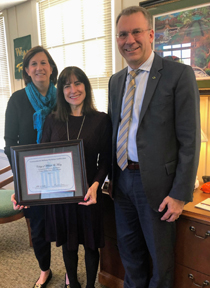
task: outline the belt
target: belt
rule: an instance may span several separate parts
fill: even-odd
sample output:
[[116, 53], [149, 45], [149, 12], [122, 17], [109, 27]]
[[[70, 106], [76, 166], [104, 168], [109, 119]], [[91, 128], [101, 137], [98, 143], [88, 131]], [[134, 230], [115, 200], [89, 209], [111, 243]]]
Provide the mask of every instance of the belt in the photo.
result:
[[130, 160], [128, 160], [128, 164], [127, 168], [130, 170], [139, 170], [139, 163], [138, 162], [134, 162]]

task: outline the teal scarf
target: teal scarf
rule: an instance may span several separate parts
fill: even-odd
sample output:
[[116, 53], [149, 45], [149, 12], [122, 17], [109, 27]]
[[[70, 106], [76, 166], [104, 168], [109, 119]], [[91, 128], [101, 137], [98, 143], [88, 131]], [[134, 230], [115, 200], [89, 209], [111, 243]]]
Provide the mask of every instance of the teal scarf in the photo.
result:
[[47, 115], [52, 111], [56, 104], [56, 92], [57, 90], [51, 81], [46, 96], [43, 96], [37, 89], [33, 83], [34, 82], [29, 82], [25, 88], [26, 93], [31, 104], [36, 112], [33, 115], [34, 130], [35, 129], [37, 129], [37, 139], [36, 141], [38, 145], [41, 142], [43, 126]]

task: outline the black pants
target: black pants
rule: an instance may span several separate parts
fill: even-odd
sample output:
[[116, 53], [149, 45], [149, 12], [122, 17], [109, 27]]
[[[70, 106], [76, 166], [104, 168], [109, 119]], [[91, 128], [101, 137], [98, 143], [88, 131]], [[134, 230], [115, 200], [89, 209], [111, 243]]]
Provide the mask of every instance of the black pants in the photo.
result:
[[45, 206], [31, 206], [27, 212], [26, 210], [25, 216], [30, 219], [31, 234], [34, 252], [39, 264], [39, 266], [42, 271], [46, 271], [50, 268], [51, 252], [51, 243], [45, 241]]
[[[78, 250], [68, 250], [67, 248], [67, 244], [62, 245], [63, 253], [63, 257], [66, 269], [69, 279], [71, 287], [72, 288], [76, 288], [80, 287], [78, 281], [77, 276], [78, 256]], [[86, 288], [94, 288], [95, 281], [97, 273], [99, 261], [99, 253], [97, 248], [97, 250], [93, 250], [89, 248], [84, 247], [85, 251], [85, 262], [86, 266], [87, 284]]]

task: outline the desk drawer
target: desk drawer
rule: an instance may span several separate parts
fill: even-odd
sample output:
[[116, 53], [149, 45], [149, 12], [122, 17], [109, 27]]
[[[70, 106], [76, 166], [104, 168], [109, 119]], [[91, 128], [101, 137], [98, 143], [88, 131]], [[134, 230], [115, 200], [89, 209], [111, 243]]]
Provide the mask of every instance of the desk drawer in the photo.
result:
[[206, 275], [198, 272], [194, 270], [183, 266], [178, 264], [176, 264], [175, 269], [175, 276], [174, 287], [172, 288], [185, 288], [206, 287], [210, 287], [210, 275]]
[[178, 222], [177, 220], [177, 237], [175, 255], [176, 263], [180, 264], [201, 272], [205, 274], [210, 275], [210, 234], [208, 237], [208, 231], [210, 231], [210, 226], [208, 225], [202, 224], [198, 222], [189, 220], [182, 217], [181, 216]]

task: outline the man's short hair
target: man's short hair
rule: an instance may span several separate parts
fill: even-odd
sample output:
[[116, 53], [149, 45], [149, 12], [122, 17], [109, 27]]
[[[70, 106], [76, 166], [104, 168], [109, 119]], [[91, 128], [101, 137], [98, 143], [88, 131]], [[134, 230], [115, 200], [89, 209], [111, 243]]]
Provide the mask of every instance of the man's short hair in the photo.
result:
[[148, 22], [149, 29], [150, 28], [152, 28], [152, 18], [150, 14], [145, 8], [138, 6], [132, 6], [128, 7], [122, 10], [118, 16], [116, 20], [116, 27], [118, 23], [121, 16], [128, 16], [135, 13], [141, 12], [144, 16]]

